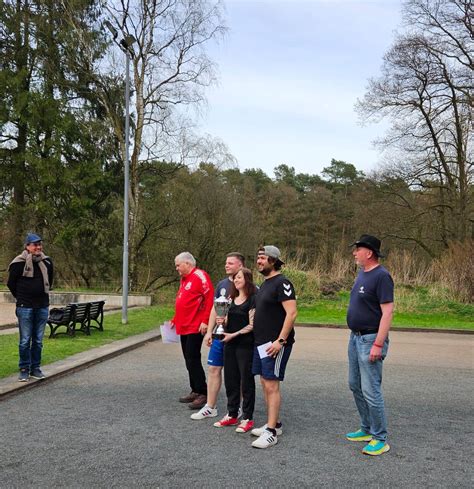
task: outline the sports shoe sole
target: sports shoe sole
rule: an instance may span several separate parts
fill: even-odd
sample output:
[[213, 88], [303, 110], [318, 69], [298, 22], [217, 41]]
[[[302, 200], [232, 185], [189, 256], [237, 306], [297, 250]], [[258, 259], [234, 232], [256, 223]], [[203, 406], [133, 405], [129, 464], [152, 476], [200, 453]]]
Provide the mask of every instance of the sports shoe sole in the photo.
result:
[[363, 454], [371, 456], [378, 456], [389, 451], [390, 449], [390, 445], [386, 443], [382, 449], [375, 451], [371, 451], [373, 452], [362, 450], [362, 452]]
[[38, 380], [43, 380], [47, 377], [45, 376], [40, 376], [30, 375], [30, 377]]
[[372, 440], [372, 436], [368, 435], [367, 436], [355, 437], [349, 437], [345, 436], [348, 441], [357, 442], [369, 442]]

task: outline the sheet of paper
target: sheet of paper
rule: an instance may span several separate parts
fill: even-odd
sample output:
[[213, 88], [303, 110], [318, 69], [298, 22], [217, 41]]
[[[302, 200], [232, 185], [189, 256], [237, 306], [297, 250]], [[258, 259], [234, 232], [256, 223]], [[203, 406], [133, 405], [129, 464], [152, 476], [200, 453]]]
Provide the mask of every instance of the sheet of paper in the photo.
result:
[[260, 359], [261, 359], [265, 358], [269, 356], [266, 350], [271, 346], [272, 342], [270, 342], [270, 341], [266, 343], [257, 347]]

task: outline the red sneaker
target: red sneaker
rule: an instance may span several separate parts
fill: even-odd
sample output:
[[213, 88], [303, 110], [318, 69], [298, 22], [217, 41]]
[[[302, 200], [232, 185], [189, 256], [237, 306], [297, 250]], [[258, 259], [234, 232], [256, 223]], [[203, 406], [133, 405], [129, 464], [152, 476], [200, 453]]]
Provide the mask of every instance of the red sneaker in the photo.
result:
[[215, 427], [219, 427], [234, 426], [238, 424], [238, 418], [236, 417], [231, 417], [228, 415], [226, 415], [219, 421], [215, 423], [214, 424]]
[[253, 429], [254, 425], [254, 421], [252, 420], [247, 420], [242, 420], [238, 427], [237, 427], [235, 431], [239, 433], [245, 433]]

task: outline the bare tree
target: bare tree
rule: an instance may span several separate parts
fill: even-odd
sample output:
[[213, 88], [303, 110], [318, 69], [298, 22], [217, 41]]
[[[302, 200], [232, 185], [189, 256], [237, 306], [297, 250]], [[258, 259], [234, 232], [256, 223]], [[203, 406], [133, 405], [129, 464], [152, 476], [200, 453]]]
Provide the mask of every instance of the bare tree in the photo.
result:
[[377, 143], [383, 147], [395, 147], [405, 170], [409, 161], [410, 171], [408, 175], [413, 189], [430, 194], [430, 205], [440, 213], [440, 231], [446, 246], [449, 240], [461, 240], [474, 236], [473, 194], [472, 188], [474, 179], [472, 125], [472, 73], [474, 52], [471, 2], [467, 0], [409, 0], [404, 3], [405, 34], [399, 36], [384, 57], [381, 77], [370, 80], [368, 90], [363, 99], [355, 106], [364, 122], [388, 116], [392, 122], [391, 131]]
[[[134, 124], [132, 137], [133, 147], [130, 164], [130, 273], [131, 285], [136, 286], [138, 279], [137, 265], [141, 246], [150, 234], [149, 223], [144, 222], [141, 210], [141, 190], [140, 183], [143, 173], [150, 170], [150, 162], [164, 159], [186, 163], [188, 156], [195, 157], [197, 148], [204, 146], [197, 141], [189, 142], [192, 124], [188, 116], [190, 108], [196, 108], [205, 101], [204, 89], [215, 81], [214, 65], [205, 50], [207, 44], [220, 38], [225, 32], [221, 4], [199, 0], [146, 0], [138, 1], [120, 0], [120, 2], [109, 3], [108, 10], [116, 27], [125, 36], [131, 35], [137, 40], [133, 62]], [[122, 121], [115, 115], [115, 130], [120, 141], [124, 141]], [[221, 143], [213, 142], [215, 149]]]

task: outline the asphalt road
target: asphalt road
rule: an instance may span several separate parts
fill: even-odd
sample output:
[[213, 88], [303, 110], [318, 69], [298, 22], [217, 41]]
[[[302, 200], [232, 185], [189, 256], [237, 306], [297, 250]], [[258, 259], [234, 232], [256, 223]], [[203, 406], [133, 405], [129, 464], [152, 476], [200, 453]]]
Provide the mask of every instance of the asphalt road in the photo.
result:
[[[264, 450], [251, 449], [252, 436], [214, 427], [211, 420], [193, 421], [186, 406], [178, 403], [177, 398], [188, 391], [184, 366], [178, 346], [155, 342], [121, 356], [20, 394], [0, 403], [1, 450], [0, 488], [40, 488], [75, 487], [81, 488], [148, 487], [152, 488], [217, 487], [473, 487], [473, 405], [474, 337], [460, 335], [393, 332], [384, 371], [384, 382], [391, 451], [378, 458], [361, 455], [362, 444], [345, 442], [344, 433], [359, 427], [352, 396], [347, 387], [346, 330], [298, 328], [296, 343], [283, 387], [282, 418], [285, 430], [277, 446]], [[258, 425], [265, 422], [261, 392], [259, 388], [255, 418]], [[220, 415], [225, 413], [224, 396], [222, 392], [219, 405]]]

